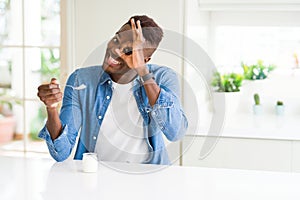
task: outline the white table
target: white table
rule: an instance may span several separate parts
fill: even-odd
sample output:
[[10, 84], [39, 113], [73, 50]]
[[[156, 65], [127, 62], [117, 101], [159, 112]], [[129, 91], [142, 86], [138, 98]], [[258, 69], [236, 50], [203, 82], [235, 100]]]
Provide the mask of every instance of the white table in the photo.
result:
[[[162, 169], [158, 166], [154, 165], [140, 165], [113, 163], [107, 163], [99, 165], [99, 170], [97, 174], [82, 173], [81, 161], [68, 161], [61, 163], [56, 163], [52, 160], [48, 159], [19, 158], [1, 156], [0, 161], [0, 199], [3, 200], [35, 200], [44, 199], [63, 200], [70, 199], [74, 200], [113, 199], [128, 199], [132, 200], [137, 199], [163, 199], [167, 200], [172, 199], [179, 199], [183, 200], [192, 199], [215, 200], [261, 200], [300, 200], [300, 174], [294, 173], [282, 173], [255, 171], [238, 170], [216, 169], [172, 166]], [[106, 166], [108, 165], [126, 171], [126, 169], [133, 169], [141, 174], [136, 174], [120, 172]], [[142, 173], [146, 171], [153, 171], [150, 173]]]

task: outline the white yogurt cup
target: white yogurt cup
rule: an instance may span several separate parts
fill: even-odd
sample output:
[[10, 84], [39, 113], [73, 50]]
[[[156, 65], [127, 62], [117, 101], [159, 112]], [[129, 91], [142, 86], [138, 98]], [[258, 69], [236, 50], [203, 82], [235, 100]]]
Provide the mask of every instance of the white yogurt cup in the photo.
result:
[[98, 163], [97, 154], [95, 153], [84, 153], [83, 156], [82, 162], [83, 172], [92, 173], [93, 173], [97, 172], [98, 168]]

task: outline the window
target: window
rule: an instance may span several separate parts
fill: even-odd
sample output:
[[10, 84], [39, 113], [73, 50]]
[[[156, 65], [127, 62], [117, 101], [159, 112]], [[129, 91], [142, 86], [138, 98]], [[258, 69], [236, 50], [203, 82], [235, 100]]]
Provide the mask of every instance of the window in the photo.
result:
[[37, 137], [38, 132], [42, 127], [46, 118], [46, 112], [43, 105], [36, 96], [38, 84], [49, 82], [51, 77], [60, 77], [60, 54], [61, 50], [60, 39], [61, 35], [60, 24], [61, 20], [60, 15], [60, 0], [0, 0], [0, 99], [0, 103], [2, 110], [2, 114], [0, 117], [0, 137], [6, 133], [6, 130], [2, 129], [4, 121], [12, 114], [15, 120], [14, 140], [6, 139], [0, 143], [0, 150], [30, 151], [39, 152], [48, 152], [45, 142], [41, 142]]
[[[240, 68], [241, 62], [255, 65], [258, 59], [265, 61], [268, 64], [274, 64], [281, 69], [291, 69], [297, 67], [296, 57], [300, 56], [300, 22], [297, 20], [300, 16], [300, 12], [296, 11], [243, 11], [198, 11], [202, 19], [198, 19], [198, 25], [193, 22], [188, 22], [187, 27], [187, 35], [193, 39], [204, 47], [218, 68], [226, 68], [231, 71], [234, 68]], [[195, 18], [190, 21], [196, 21]]]
[[[300, 56], [300, 24], [297, 25], [296, 18], [300, 14], [297, 12], [269, 12], [265, 13], [249, 12], [247, 13], [235, 13], [235, 19], [227, 20], [229, 14], [223, 13], [216, 17], [215, 36], [215, 41], [214, 56], [215, 62], [218, 67], [240, 67], [241, 63], [255, 64], [258, 59], [262, 60], [267, 64], [274, 64], [281, 69], [291, 69], [296, 67], [295, 57]], [[218, 19], [222, 16], [224, 17], [223, 22], [219, 22]], [[270, 17], [277, 21], [276, 23], [269, 21]], [[245, 19], [251, 19], [250, 21]], [[296, 23], [290, 23], [295, 21]]]
[[[300, 95], [294, 95], [300, 82], [300, 68], [299, 64], [300, 48], [300, 20], [300, 8], [289, 2], [282, 2], [282, 4], [277, 4], [270, 2], [261, 3], [256, 2], [249, 4], [236, 4], [231, 2], [223, 3], [218, 1], [210, 5], [212, 7], [205, 7], [205, 3], [194, 0], [186, 1], [186, 9], [185, 34], [204, 49], [212, 60], [217, 68], [221, 73], [232, 72], [243, 73], [242, 62], [248, 65], [252, 65], [257, 64], [258, 60], [262, 60], [265, 65], [276, 65], [275, 69], [266, 80], [252, 81], [244, 81], [241, 91], [238, 96], [236, 117], [244, 117], [251, 120], [253, 115], [252, 106], [254, 104], [253, 93], [259, 93], [264, 105], [264, 118], [270, 125], [263, 128], [271, 130], [277, 122], [274, 108], [277, 100], [282, 100], [286, 103], [285, 118], [298, 116]], [[205, 87], [199, 88], [201, 78], [192, 77], [190, 85], [194, 86], [197, 92], [198, 104], [204, 110], [207, 104], [211, 103], [212, 98], [204, 98], [209, 96], [208, 92]], [[224, 126], [233, 129], [239, 129], [242, 135], [243, 128], [247, 127], [247, 123], [235, 123], [228, 118]], [[185, 64], [185, 74], [194, 74], [192, 68]], [[208, 118], [210, 110], [208, 112], [202, 111], [203, 119]], [[185, 54], [191, 53], [191, 48], [185, 47]], [[256, 128], [255, 124], [253, 121], [253, 127]], [[231, 104], [227, 110], [231, 108]]]

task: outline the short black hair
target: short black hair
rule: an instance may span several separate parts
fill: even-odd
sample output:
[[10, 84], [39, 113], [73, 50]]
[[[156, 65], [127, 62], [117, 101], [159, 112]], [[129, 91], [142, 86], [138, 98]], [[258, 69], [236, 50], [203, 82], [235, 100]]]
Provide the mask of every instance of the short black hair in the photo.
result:
[[124, 24], [125, 26], [127, 24], [131, 26], [131, 20], [133, 17], [136, 23], [139, 19], [142, 29], [143, 35], [146, 41], [150, 42], [151, 44], [156, 46], [157, 47], [161, 41], [163, 36], [163, 32], [162, 28], [158, 26], [156, 22], [151, 18], [145, 15], [137, 15], [130, 17], [130, 19]]

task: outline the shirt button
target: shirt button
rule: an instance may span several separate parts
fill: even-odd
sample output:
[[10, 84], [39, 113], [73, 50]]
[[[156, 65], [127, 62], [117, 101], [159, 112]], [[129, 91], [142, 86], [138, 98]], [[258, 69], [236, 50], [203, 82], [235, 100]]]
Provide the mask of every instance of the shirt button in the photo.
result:
[[110, 100], [110, 96], [106, 96], [107, 101], [109, 98]]
[[93, 136], [93, 138], [95, 141], [97, 137], [95, 136]]
[[108, 81], [108, 84], [111, 84], [111, 81]]
[[102, 119], [102, 116], [100, 115], [99, 114], [98, 119]]

